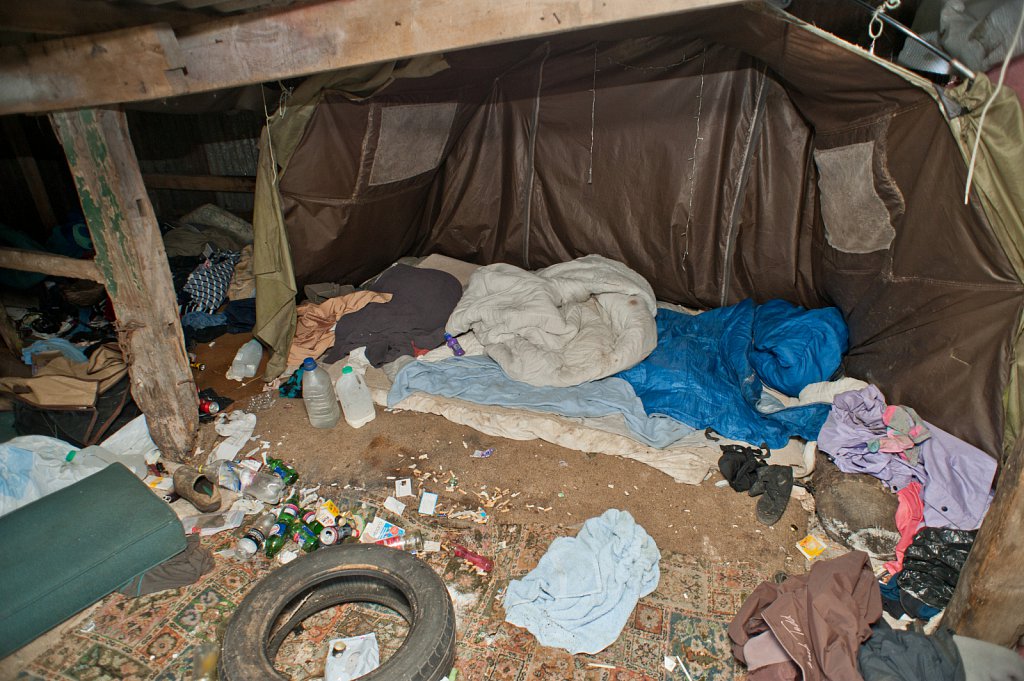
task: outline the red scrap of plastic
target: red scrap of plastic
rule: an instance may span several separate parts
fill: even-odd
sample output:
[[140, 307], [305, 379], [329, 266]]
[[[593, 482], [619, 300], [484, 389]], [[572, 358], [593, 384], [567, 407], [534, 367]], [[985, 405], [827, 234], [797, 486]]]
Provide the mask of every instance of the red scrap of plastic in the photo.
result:
[[492, 571], [494, 566], [493, 561], [470, 550], [463, 546], [456, 544], [453, 548], [454, 553], [457, 557], [465, 559], [484, 572], [488, 572]]

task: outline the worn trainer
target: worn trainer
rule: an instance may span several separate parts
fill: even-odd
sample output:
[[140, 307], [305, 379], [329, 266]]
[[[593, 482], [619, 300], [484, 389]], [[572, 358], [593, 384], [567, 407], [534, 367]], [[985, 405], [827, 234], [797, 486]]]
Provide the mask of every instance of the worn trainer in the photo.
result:
[[218, 510], [221, 505], [221, 495], [219, 486], [204, 474], [189, 466], [181, 466], [174, 471], [173, 478], [174, 490], [182, 498], [188, 501], [201, 512], [210, 512]]
[[750, 495], [755, 496], [760, 495], [756, 505], [756, 517], [758, 522], [771, 527], [780, 520], [788, 505], [794, 483], [793, 470], [790, 466], [769, 465], [758, 470], [758, 479], [751, 488]]

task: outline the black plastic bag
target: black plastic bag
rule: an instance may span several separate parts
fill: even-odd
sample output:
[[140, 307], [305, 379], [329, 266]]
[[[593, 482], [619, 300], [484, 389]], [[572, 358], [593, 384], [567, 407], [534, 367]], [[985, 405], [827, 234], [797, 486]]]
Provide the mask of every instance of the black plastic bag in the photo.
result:
[[952, 596], [961, 571], [973, 544], [977, 531], [971, 531], [926, 527], [919, 530], [904, 557], [903, 569], [897, 578], [899, 586], [905, 591], [927, 604], [939, 609], [944, 609]]

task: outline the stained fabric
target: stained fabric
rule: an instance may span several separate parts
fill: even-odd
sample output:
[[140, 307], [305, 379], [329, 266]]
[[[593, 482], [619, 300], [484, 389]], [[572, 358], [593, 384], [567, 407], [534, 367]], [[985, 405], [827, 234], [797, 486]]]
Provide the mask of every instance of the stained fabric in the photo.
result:
[[622, 264], [597, 255], [592, 255], [532, 272], [505, 263], [480, 268], [472, 274], [465, 292], [447, 323], [447, 332], [454, 336], [472, 330], [488, 355], [493, 358], [512, 379], [537, 386], [567, 387], [607, 377], [636, 364], [653, 350], [657, 342], [655, 321], [656, 299], [648, 283], [638, 274]]
[[964, 666], [958, 649], [950, 632], [942, 628], [929, 636], [918, 632], [893, 630], [883, 619], [872, 626], [872, 636], [863, 643], [857, 654], [858, 668], [865, 681], [966, 681]]
[[325, 364], [336, 362], [358, 347], [365, 346], [367, 359], [373, 367], [379, 367], [404, 355], [415, 355], [443, 345], [445, 324], [462, 295], [462, 286], [455, 277], [440, 271], [397, 264], [387, 270], [367, 288], [373, 292], [392, 295], [388, 303], [370, 305], [340, 318], [336, 324], [334, 345], [324, 355]]
[[835, 559], [814, 562], [808, 574], [790, 576], [783, 583], [765, 582], [758, 586], [744, 602], [728, 628], [734, 656], [746, 665], [745, 646], [753, 637], [770, 629], [776, 636], [780, 644], [801, 669], [803, 681], [862, 681], [857, 666], [857, 656], [860, 645], [871, 636], [870, 625], [881, 617], [882, 611], [880, 592], [872, 572], [868, 554], [857, 550]]
[[119, 592], [129, 597], [138, 597], [170, 589], [175, 589], [192, 584], [214, 567], [214, 557], [209, 550], [201, 546], [198, 535], [191, 535], [185, 538], [187, 542], [185, 550], [164, 562], [137, 576], [120, 588]]
[[838, 370], [848, 346], [848, 332], [840, 311], [833, 307], [808, 310], [776, 298], [758, 306], [754, 314], [752, 346], [748, 356], [758, 376], [766, 385], [792, 397], [798, 396], [804, 388], [812, 384], [829, 381]]
[[921, 497], [921, 485], [916, 480], [897, 492], [899, 503], [895, 517], [896, 527], [900, 534], [900, 539], [893, 550], [897, 559], [885, 563], [884, 567], [892, 575], [899, 573], [902, 569], [905, 551], [913, 541], [915, 534], [924, 522], [924, 507]]
[[311, 303], [300, 305], [297, 310], [296, 330], [288, 358], [288, 366], [297, 366], [309, 357], [316, 359], [335, 343], [334, 325], [344, 316], [356, 312], [371, 304], [378, 303], [386, 303], [392, 299], [392, 295], [365, 291], [357, 291], [349, 294], [329, 299], [319, 304]]
[[512, 380], [493, 359], [485, 356], [466, 356], [434, 362], [413, 362], [400, 370], [388, 395], [388, 406], [393, 407], [415, 391], [451, 397], [479, 404], [495, 405], [561, 415], [572, 418], [600, 417], [615, 414], [621, 415], [633, 438], [656, 448], [663, 448], [692, 433], [694, 429], [669, 417], [647, 414], [629, 383], [614, 377], [589, 382], [580, 386], [560, 387], [540, 387]]
[[755, 304], [748, 300], [733, 306], [713, 310], [692, 316], [664, 309], [657, 310], [658, 346], [642, 363], [616, 375], [630, 382], [648, 413], [665, 414], [697, 429], [711, 428], [724, 436], [758, 445], [765, 443], [772, 449], [783, 448], [793, 435], [814, 441], [829, 412], [829, 405], [815, 404], [784, 409], [764, 415], [755, 409], [762, 392], [761, 383], [748, 357], [752, 342]]

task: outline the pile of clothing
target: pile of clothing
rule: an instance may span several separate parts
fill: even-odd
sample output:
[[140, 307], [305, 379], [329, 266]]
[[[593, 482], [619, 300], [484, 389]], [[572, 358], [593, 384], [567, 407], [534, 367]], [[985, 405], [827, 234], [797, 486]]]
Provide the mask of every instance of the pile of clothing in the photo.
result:
[[249, 223], [212, 204], [207, 204], [186, 215], [179, 222], [164, 225], [163, 241], [181, 314], [181, 323], [187, 344], [209, 342], [226, 333], [240, 333], [250, 331], [255, 323], [255, 279], [252, 266], [253, 230]]
[[788, 577], [783, 582], [762, 582], [744, 602], [728, 629], [735, 658], [747, 666], [749, 681], [821, 681], [839, 679], [854, 681], [978, 681], [1024, 679], [1024, 659], [1005, 648], [940, 630], [931, 635], [892, 629], [882, 617], [882, 597], [865, 552], [853, 552], [835, 559], [815, 562], [808, 574]]
[[898, 496], [899, 504], [895, 519], [901, 538], [895, 548], [896, 559], [884, 565], [891, 576], [887, 588], [892, 613], [904, 611], [926, 618], [946, 606], [970, 547], [991, 502], [996, 463], [989, 455], [919, 417], [911, 407], [887, 404], [881, 391], [873, 385], [838, 395], [818, 438], [818, 446], [843, 472], [873, 475]]

